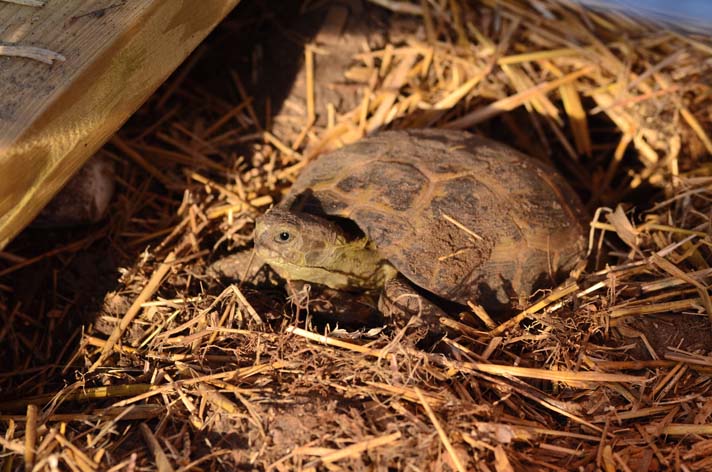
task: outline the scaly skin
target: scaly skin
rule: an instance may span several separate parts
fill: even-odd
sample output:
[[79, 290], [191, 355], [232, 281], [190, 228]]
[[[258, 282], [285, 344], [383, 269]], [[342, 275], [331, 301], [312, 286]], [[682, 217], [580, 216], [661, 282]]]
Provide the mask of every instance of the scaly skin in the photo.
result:
[[323, 218], [308, 214], [277, 209], [273, 209], [257, 219], [254, 239], [256, 254], [272, 267], [279, 275], [288, 280], [298, 280], [322, 284], [338, 290], [351, 290], [355, 289], [370, 290], [382, 289], [385, 283], [396, 275], [396, 269], [379, 255], [372, 243], [365, 238], [350, 240], [343, 230], [335, 224]]

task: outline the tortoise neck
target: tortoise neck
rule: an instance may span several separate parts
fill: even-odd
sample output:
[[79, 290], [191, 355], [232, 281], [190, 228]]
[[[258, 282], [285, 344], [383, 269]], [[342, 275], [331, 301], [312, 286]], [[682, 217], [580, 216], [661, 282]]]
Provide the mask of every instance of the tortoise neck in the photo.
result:
[[366, 290], [382, 289], [386, 282], [397, 274], [396, 269], [385, 259], [379, 253], [371, 242], [364, 238], [358, 240], [347, 242], [335, 248], [328, 260], [328, 267], [323, 267], [344, 281], [345, 285], [341, 288], [356, 287]]
[[303, 260], [297, 264], [282, 260], [269, 261], [270, 265], [285, 279], [298, 280], [325, 285], [338, 290], [377, 290], [382, 289], [386, 282], [397, 274], [396, 269], [386, 260], [381, 257], [371, 243], [364, 239], [352, 241], [341, 240], [327, 250], [320, 248], [313, 253], [309, 251], [303, 255]]

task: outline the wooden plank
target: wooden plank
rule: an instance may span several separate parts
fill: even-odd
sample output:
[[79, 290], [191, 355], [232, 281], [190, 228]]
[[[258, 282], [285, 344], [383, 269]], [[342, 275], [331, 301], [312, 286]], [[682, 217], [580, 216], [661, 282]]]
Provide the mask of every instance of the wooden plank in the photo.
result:
[[0, 250], [16, 234], [25, 227], [71, 176], [121, 125], [170, 74], [215, 26], [240, 0], [49, 0], [43, 7], [37, 8], [0, 2], [0, 44], [42, 47], [61, 54], [67, 59], [50, 65], [33, 60], [15, 57], [0, 57]]

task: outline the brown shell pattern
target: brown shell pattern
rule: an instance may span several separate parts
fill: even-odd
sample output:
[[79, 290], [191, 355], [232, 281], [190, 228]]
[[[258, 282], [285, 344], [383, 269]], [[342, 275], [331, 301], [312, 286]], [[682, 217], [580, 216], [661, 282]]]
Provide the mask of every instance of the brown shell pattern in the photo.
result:
[[444, 298], [463, 303], [469, 300], [494, 308], [531, 293], [540, 286], [551, 286], [561, 274], [570, 270], [584, 255], [583, 211], [577, 196], [560, 175], [547, 166], [504, 145], [465, 132], [445, 130], [403, 130], [380, 132], [339, 150], [321, 156], [306, 168], [295, 183], [283, 205], [352, 219], [402, 274], [414, 283]]

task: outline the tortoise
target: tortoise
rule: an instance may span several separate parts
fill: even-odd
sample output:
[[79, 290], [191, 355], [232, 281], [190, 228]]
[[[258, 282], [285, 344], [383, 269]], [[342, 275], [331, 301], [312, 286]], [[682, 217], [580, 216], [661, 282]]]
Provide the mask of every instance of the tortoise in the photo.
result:
[[[306, 166], [283, 201], [257, 219], [254, 240], [257, 255], [285, 279], [322, 284], [338, 290], [379, 290], [399, 296], [418, 291], [459, 304], [473, 302], [495, 312], [509, 309], [521, 303], [537, 289], [558, 282], [584, 257], [585, 245], [582, 205], [564, 178], [552, 168], [505, 145], [462, 131], [435, 129], [381, 131], [335, 151], [322, 155]], [[380, 310], [393, 309], [392, 299], [381, 297]]]

